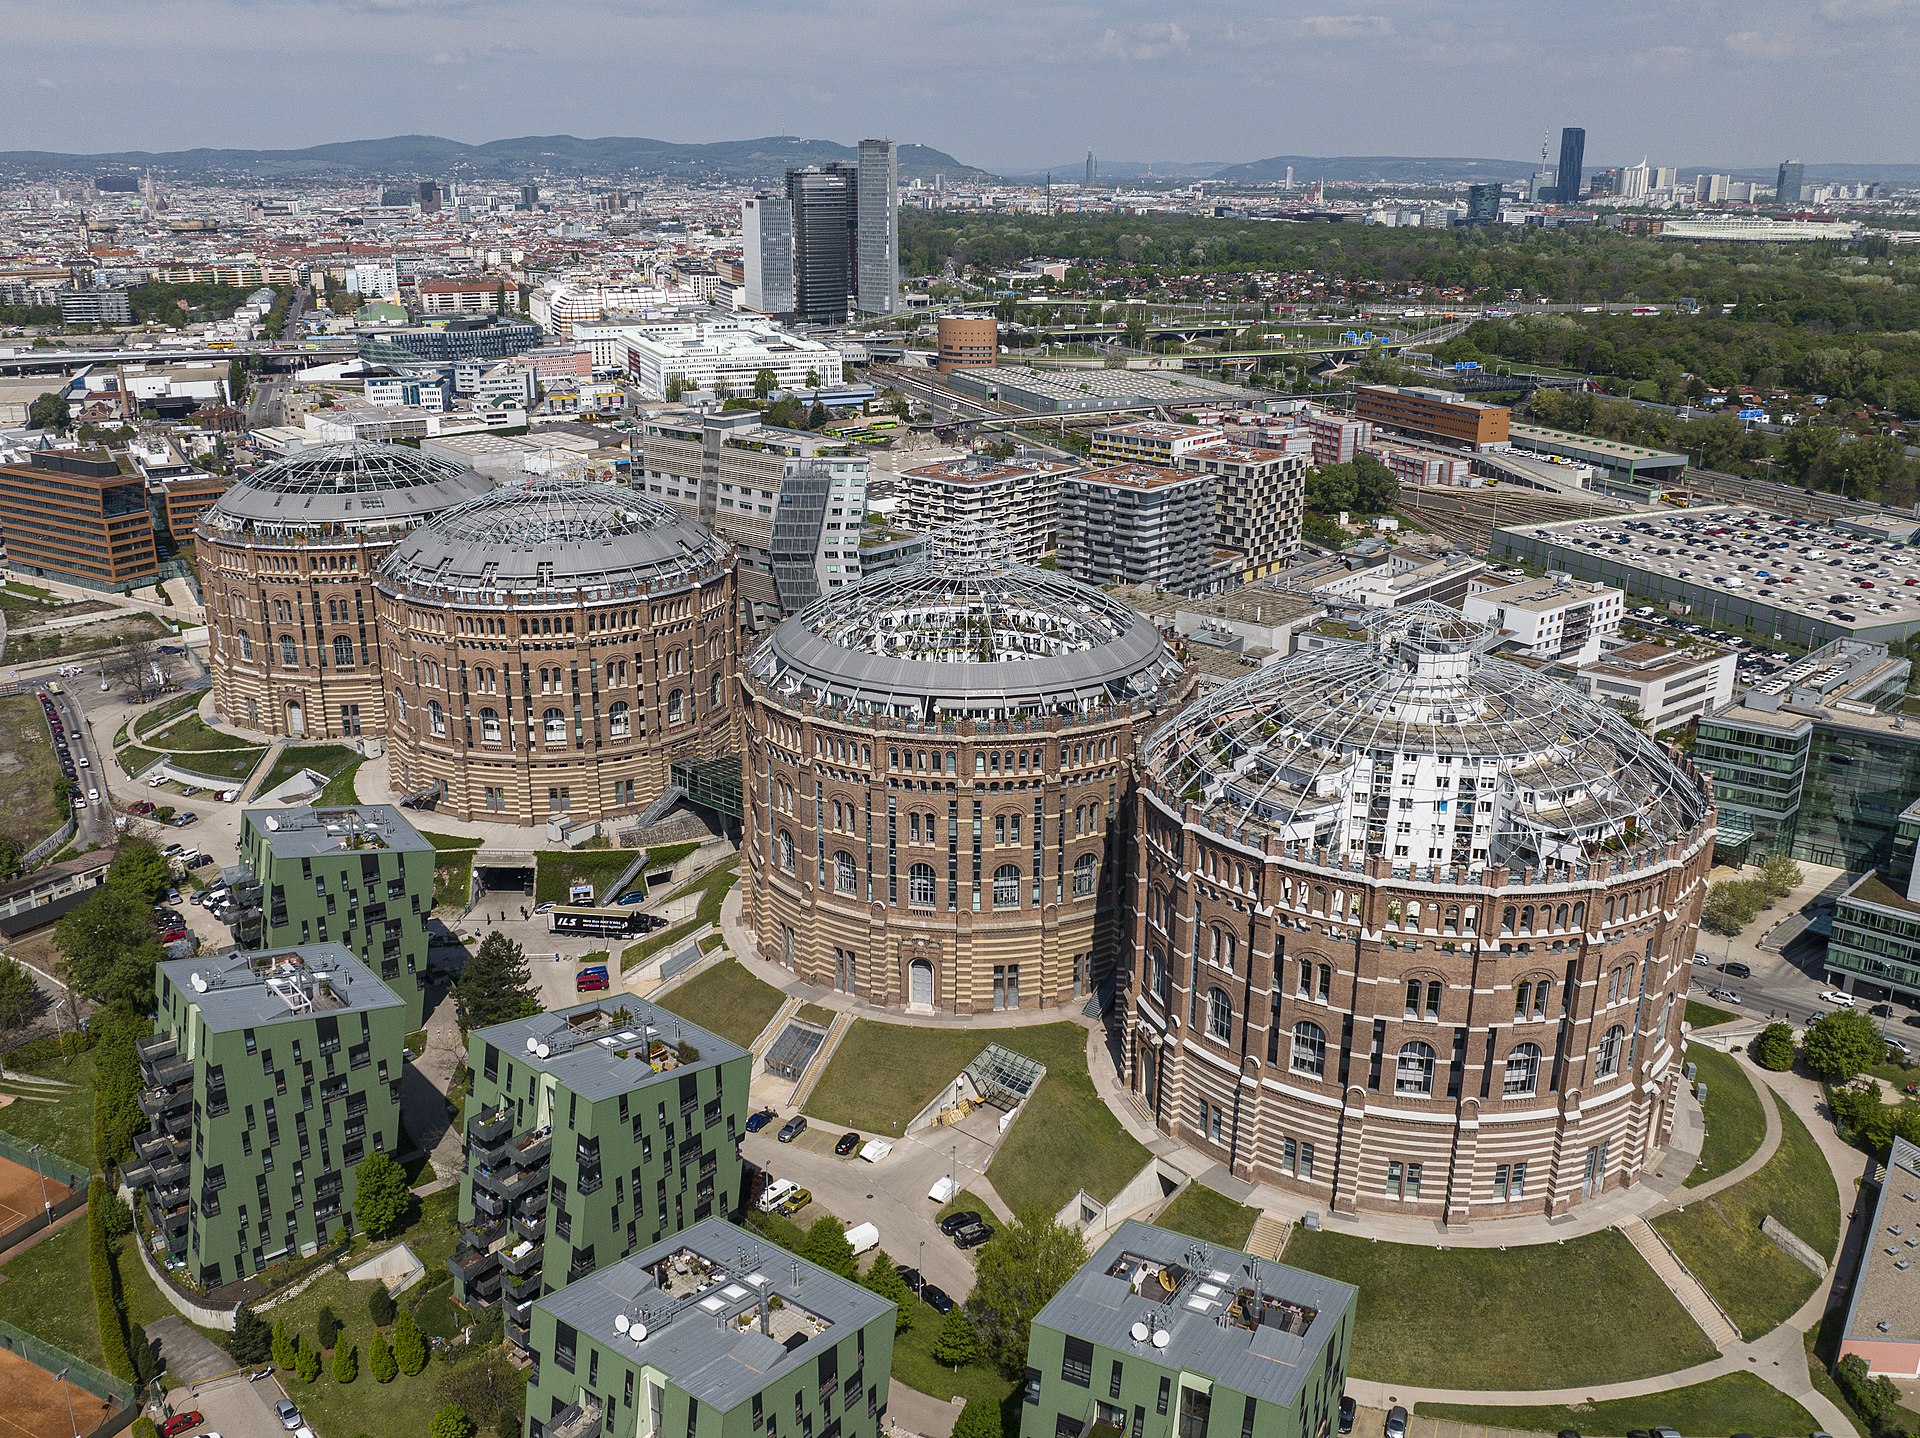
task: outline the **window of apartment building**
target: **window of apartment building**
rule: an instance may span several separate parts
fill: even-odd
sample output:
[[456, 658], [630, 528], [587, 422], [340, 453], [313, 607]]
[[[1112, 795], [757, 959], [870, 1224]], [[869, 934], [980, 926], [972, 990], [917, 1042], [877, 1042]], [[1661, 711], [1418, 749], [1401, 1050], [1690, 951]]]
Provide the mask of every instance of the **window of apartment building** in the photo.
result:
[[1090, 1387], [1092, 1371], [1093, 1347], [1092, 1342], [1069, 1335], [1065, 1338], [1061, 1374], [1062, 1380], [1084, 1388]]

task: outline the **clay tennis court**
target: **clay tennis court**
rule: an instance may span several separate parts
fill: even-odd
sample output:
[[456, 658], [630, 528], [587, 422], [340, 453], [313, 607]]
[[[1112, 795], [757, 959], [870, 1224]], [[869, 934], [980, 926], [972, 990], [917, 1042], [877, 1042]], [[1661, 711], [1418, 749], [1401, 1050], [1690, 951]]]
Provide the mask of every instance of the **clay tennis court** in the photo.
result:
[[57, 1204], [70, 1193], [69, 1188], [51, 1176], [45, 1178], [43, 1197], [42, 1177], [32, 1169], [0, 1157], [0, 1233], [5, 1233], [24, 1221], [41, 1213], [45, 1202]]
[[[76, 1430], [82, 1435], [91, 1434], [116, 1412], [114, 1406], [77, 1386], [64, 1381], [10, 1350], [0, 1349], [0, 1438], [71, 1438]], [[69, 1397], [71, 1401], [71, 1426], [69, 1416]]]

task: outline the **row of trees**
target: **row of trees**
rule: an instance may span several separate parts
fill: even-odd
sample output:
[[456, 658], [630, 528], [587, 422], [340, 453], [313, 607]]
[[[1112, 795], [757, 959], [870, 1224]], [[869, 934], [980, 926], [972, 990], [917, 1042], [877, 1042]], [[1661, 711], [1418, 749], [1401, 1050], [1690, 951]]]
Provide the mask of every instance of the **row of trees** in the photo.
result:
[[1775, 854], [1765, 857], [1753, 877], [1718, 881], [1711, 885], [1703, 905], [1701, 926], [1709, 932], [1727, 936], [1737, 935], [1761, 913], [1802, 883], [1805, 875], [1800, 867], [1788, 854]]

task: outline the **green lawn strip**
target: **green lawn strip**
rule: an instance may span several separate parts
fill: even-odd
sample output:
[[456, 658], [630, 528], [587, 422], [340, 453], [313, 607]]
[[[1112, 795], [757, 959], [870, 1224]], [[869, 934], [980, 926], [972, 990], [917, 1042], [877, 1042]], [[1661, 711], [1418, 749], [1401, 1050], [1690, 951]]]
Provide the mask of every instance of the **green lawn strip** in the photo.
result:
[[[1016, 1385], [988, 1362], [977, 1362], [955, 1370], [936, 1361], [930, 1352], [944, 1322], [939, 1314], [923, 1304], [917, 1306], [915, 1321], [910, 1329], [895, 1335], [891, 1375], [894, 1380], [944, 1402], [958, 1396], [970, 1401], [978, 1399], [996, 1408], [1006, 1404]], [[896, 1260], [910, 1261], [911, 1256], [895, 1255]]]
[[160, 753], [137, 745], [130, 745], [116, 751], [115, 758], [125, 774], [130, 777], [136, 777], [153, 765], [168, 757]]
[[592, 885], [595, 897], [588, 902], [597, 903], [600, 892], [617, 878], [633, 861], [640, 851], [603, 849], [536, 853], [535, 903], [569, 903], [569, 886], [575, 882]]
[[1001, 1218], [997, 1208], [972, 1190], [962, 1188], [936, 1213], [936, 1223], [958, 1213], [969, 1212], [981, 1214], [991, 1222]]
[[803, 1003], [795, 1013], [795, 1017], [805, 1022], [824, 1027], [830, 1026], [835, 1017], [834, 1011], [816, 1004]]
[[93, 1168], [92, 1111], [94, 1054], [86, 1051], [67, 1062], [55, 1058], [22, 1071], [11, 1071], [17, 1079], [24, 1072], [67, 1081], [74, 1087], [44, 1090], [53, 1101], [19, 1100], [0, 1110], [0, 1129], [24, 1146], [36, 1144], [84, 1169]]
[[175, 751], [221, 750], [251, 747], [254, 742], [245, 737], [213, 728], [194, 712], [183, 716], [161, 730], [143, 729], [142, 740], [154, 747]]
[[177, 770], [187, 774], [238, 781], [246, 778], [258, 764], [266, 752], [264, 747], [211, 751], [175, 753], [170, 757]]
[[304, 770], [310, 770], [326, 777], [332, 777], [358, 758], [357, 752], [349, 746], [337, 744], [308, 744], [290, 746], [283, 749], [259, 785], [260, 793], [270, 792]]
[[[1444, 1373], [1449, 1387], [1518, 1390], [1615, 1382], [1657, 1376], [1713, 1359], [1717, 1350], [1621, 1233], [1611, 1229], [1558, 1243], [1500, 1249], [1435, 1247], [1374, 1241], [1324, 1230], [1296, 1229], [1287, 1244], [1285, 1263], [1349, 1283], [1361, 1291], [1350, 1368], [1359, 1377], [1387, 1383], [1428, 1383]], [[1525, 1313], [1526, 1341], [1462, 1343], [1461, 1334], [1512, 1334], [1515, 1313]]]
[[1775, 1098], [1784, 1130], [1779, 1150], [1761, 1169], [1733, 1187], [1655, 1218], [1653, 1226], [1747, 1337], [1754, 1338], [1776, 1327], [1801, 1306], [1819, 1284], [1815, 1276], [1760, 1232], [1762, 1220], [1771, 1215], [1830, 1261], [1837, 1246], [1841, 1214], [1838, 1195], [1823, 1154], [1798, 1116]]
[[1689, 1026], [1695, 1029], [1707, 1028], [1733, 1021], [1735, 1015], [1724, 1009], [1690, 998], [1685, 1005], [1684, 1020]]
[[5, 767], [0, 773], [0, 833], [17, 840], [25, 850], [51, 836], [66, 817], [65, 806], [56, 796], [56, 787], [63, 775], [38, 699], [30, 693], [0, 697], [0, 751], [6, 752]]
[[996, 1038], [1004, 1046], [1047, 1065], [1046, 1074], [996, 1151], [987, 1171], [991, 1182], [1016, 1215], [1038, 1207], [1051, 1215], [1083, 1189], [1100, 1203], [1111, 1199], [1148, 1163], [1149, 1151], [1129, 1134], [1099, 1096], [1086, 1065], [1088, 1031], [1075, 1024], [1063, 1023], [1001, 1032]]
[[705, 970], [661, 996], [659, 1003], [670, 1011], [743, 1047], [750, 1046], [785, 1001], [782, 992], [752, 975], [737, 960], [727, 959]]
[[859, 1018], [850, 1027], [808, 1100], [807, 1112], [819, 1121], [882, 1135], [898, 1135], [907, 1123], [943, 1091], [992, 1038], [986, 1029], [912, 1028]]
[[669, 868], [695, 852], [701, 846], [693, 841], [675, 844], [655, 846], [649, 849], [642, 873], [657, 872]]
[[143, 740], [165, 728], [171, 721], [196, 711], [203, 696], [199, 691], [170, 698], [134, 716], [129, 722], [130, 735], [136, 740]]
[[14, 1254], [0, 1269], [0, 1318], [97, 1366], [102, 1358], [95, 1308], [89, 1287], [88, 1221], [83, 1212], [52, 1236]]
[[1245, 1206], [1195, 1181], [1189, 1185], [1153, 1222], [1158, 1226], [1236, 1250], [1243, 1250], [1259, 1214], [1259, 1210]]
[[669, 896], [670, 900], [698, 892], [700, 897], [694, 917], [672, 926], [624, 949], [621, 956], [623, 970], [643, 962], [654, 954], [683, 940], [703, 926], [717, 924], [724, 897], [738, 878], [738, 861], [731, 859]]
[[328, 806], [348, 805], [359, 802], [355, 782], [358, 769], [364, 761], [357, 758], [331, 778], [322, 790], [318, 800], [321, 805]]
[[1705, 1107], [1705, 1136], [1699, 1161], [1685, 1182], [1691, 1188], [1737, 1168], [1757, 1151], [1764, 1139], [1765, 1123], [1761, 1099], [1736, 1058], [1700, 1044], [1688, 1045], [1685, 1057], [1696, 1065], [1697, 1078], [1708, 1086]]
[[1726, 1438], [1734, 1433], [1808, 1434], [1820, 1426], [1802, 1406], [1752, 1373], [1735, 1372], [1691, 1386], [1643, 1396], [1575, 1406], [1481, 1406], [1420, 1402], [1415, 1406], [1420, 1417], [1544, 1433], [1568, 1430], [1611, 1438], [1660, 1425], [1671, 1426], [1693, 1438]]

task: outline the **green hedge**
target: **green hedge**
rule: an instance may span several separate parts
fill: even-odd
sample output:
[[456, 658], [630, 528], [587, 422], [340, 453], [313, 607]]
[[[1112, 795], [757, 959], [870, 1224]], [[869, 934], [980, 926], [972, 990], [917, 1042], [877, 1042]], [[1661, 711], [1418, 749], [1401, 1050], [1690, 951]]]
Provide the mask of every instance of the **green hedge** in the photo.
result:
[[89, 1182], [88, 1193], [89, 1265], [104, 1367], [117, 1379], [138, 1384], [144, 1377], [136, 1370], [134, 1352], [129, 1340], [128, 1317], [107, 1232], [107, 1209], [113, 1198], [103, 1179], [96, 1176]]

